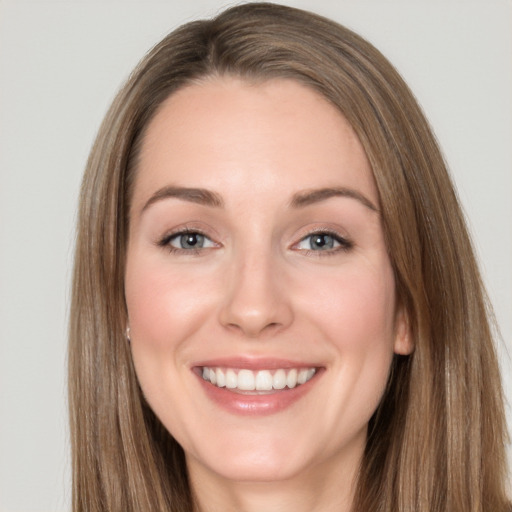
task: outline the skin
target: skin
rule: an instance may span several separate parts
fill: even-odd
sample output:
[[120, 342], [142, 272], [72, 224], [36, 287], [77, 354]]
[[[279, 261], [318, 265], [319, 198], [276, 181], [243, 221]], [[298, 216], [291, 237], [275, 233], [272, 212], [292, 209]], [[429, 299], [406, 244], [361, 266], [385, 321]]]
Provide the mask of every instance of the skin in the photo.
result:
[[[142, 146], [131, 211], [125, 287], [135, 368], [143, 391], [152, 409], [185, 450], [190, 479], [199, 511], [349, 511], [358, 466], [364, 449], [368, 422], [384, 392], [393, 353], [408, 354], [411, 350], [406, 318], [396, 306], [395, 283], [381, 228], [378, 195], [367, 158], [354, 132], [339, 111], [318, 94], [291, 80], [275, 80], [256, 85], [232, 78], [214, 78], [184, 88], [168, 98], [150, 124]], [[197, 375], [190, 369], [200, 361], [237, 356], [282, 358], [321, 368], [306, 394], [284, 410], [268, 415], [240, 415], [225, 410], [207, 396]], [[214, 192], [224, 205], [206, 205], [184, 198], [158, 196], [158, 191], [168, 187], [200, 187]], [[298, 207], [290, 204], [294, 195], [325, 187], [347, 188], [360, 198], [335, 195]], [[169, 237], [184, 227], [206, 234], [205, 245], [198, 250], [180, 249], [180, 236]], [[349, 242], [322, 251], [311, 244], [311, 232], [330, 233]]]

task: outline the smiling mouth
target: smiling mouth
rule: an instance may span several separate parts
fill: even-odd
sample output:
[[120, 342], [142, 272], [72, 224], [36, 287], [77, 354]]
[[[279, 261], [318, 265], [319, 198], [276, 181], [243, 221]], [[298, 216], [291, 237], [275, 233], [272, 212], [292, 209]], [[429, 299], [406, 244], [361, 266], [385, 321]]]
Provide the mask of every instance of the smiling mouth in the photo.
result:
[[307, 382], [313, 378], [317, 371], [315, 367], [307, 368], [267, 369], [255, 371], [247, 369], [242, 369], [215, 367], [207, 367], [202, 367], [201, 375], [204, 380], [219, 388], [223, 388], [238, 393], [255, 392], [259, 394], [289, 389], [293, 389]]

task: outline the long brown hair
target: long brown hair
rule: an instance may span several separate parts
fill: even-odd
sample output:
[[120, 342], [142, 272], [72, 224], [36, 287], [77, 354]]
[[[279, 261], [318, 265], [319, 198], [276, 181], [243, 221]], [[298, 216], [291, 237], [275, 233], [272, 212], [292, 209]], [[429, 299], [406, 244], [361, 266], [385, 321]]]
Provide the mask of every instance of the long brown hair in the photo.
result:
[[491, 315], [461, 210], [444, 162], [433, 135], [411, 92], [394, 68], [373, 46], [351, 31], [327, 19], [297, 9], [264, 3], [243, 5], [228, 9], [212, 20], [191, 22], [170, 34], [143, 59], [116, 98], [103, 123], [89, 158], [81, 191], [71, 313], [69, 355], [69, 394], [73, 464], [73, 511], [191, 511], [193, 507], [183, 451], [150, 410], [138, 386], [125, 334], [124, 265], [128, 229], [130, 196], [139, 151], [145, 130], [162, 102], [177, 89], [207, 77], [229, 75], [256, 82], [274, 78], [287, 78], [299, 81], [329, 99], [352, 125], [368, 155], [380, 196], [383, 227], [395, 276], [398, 299], [407, 312], [415, 347], [412, 356], [395, 356], [386, 393], [370, 422], [367, 446], [360, 469], [354, 510], [373, 512], [501, 512], [507, 509], [504, 486], [506, 429], [501, 387], [489, 320]]

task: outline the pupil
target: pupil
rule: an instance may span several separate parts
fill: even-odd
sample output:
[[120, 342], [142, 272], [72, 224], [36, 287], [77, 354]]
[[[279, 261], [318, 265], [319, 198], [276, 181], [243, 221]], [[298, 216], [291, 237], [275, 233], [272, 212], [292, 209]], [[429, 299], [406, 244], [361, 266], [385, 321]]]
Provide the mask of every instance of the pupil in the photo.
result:
[[333, 244], [333, 242], [332, 238], [328, 235], [315, 235], [312, 240], [312, 244], [313, 248], [325, 249], [326, 248], [332, 248]]
[[182, 248], [192, 248], [197, 246], [201, 247], [202, 245], [202, 235], [201, 235], [194, 233], [189, 233], [181, 236], [181, 244]]

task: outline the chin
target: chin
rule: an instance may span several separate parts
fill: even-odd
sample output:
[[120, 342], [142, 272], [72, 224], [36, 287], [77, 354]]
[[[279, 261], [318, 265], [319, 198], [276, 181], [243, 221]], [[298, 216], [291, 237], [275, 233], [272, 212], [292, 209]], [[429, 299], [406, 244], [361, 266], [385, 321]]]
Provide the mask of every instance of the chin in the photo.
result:
[[260, 432], [260, 436], [254, 436], [249, 440], [239, 438], [244, 436], [225, 436], [229, 439], [221, 439], [197, 451], [193, 454], [185, 449], [187, 464], [191, 468], [202, 467], [203, 471], [215, 474], [224, 479], [241, 482], [259, 482], [280, 481], [290, 479], [311, 467], [313, 458], [305, 452], [297, 450], [297, 445], [288, 437], [280, 435], [265, 438]]
[[214, 473], [223, 479], [235, 482], [272, 482], [290, 480], [306, 470], [306, 466], [302, 466], [298, 464], [291, 464], [281, 458], [270, 456], [266, 453], [256, 454], [253, 453], [246, 456], [228, 457], [223, 461], [218, 461], [204, 467], [209, 472]]

